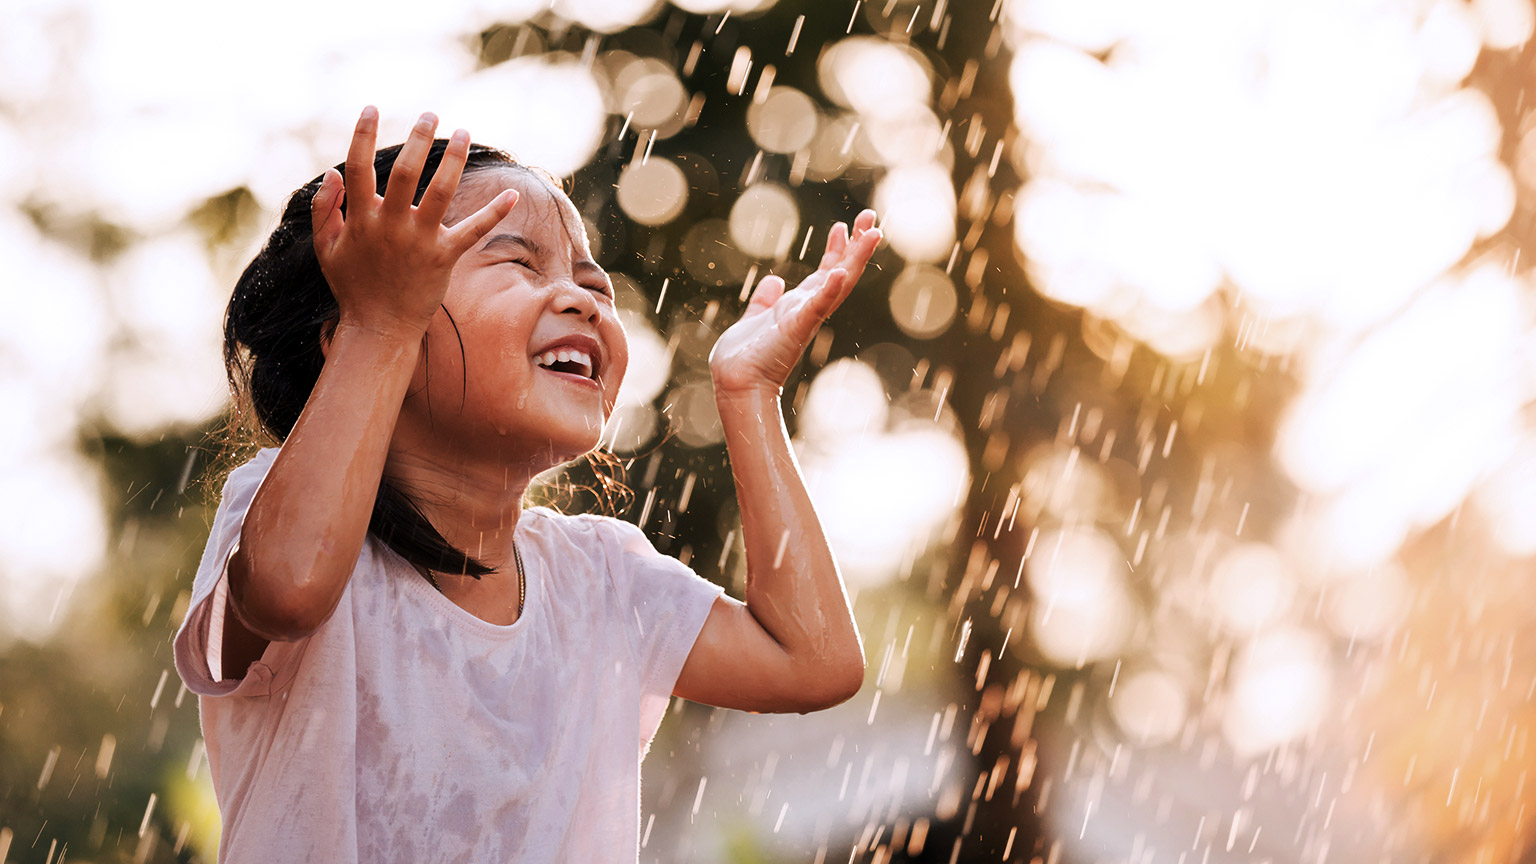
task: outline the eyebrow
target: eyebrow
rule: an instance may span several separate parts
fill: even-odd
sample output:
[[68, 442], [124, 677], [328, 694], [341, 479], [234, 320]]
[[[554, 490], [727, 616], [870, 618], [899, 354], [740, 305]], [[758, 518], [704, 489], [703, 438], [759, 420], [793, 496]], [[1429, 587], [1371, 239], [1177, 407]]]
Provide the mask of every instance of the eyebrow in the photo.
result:
[[598, 264], [590, 260], [584, 259], [573, 263], [573, 271], [577, 273], [585, 272], [606, 282], [610, 281], [608, 275]]
[[538, 257], [543, 254], [543, 249], [538, 243], [530, 238], [517, 234], [502, 233], [491, 237], [481, 246], [481, 251], [486, 251], [497, 245], [510, 244], [520, 245]]

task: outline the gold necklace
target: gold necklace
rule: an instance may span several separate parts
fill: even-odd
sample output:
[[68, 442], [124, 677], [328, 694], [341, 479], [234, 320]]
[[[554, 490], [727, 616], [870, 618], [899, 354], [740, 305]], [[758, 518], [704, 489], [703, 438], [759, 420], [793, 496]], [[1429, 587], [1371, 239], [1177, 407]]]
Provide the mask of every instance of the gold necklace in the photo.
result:
[[[513, 545], [514, 556], [519, 582], [519, 600], [517, 612], [519, 619], [523, 612], [526, 600], [526, 580], [524, 566], [519, 549], [514, 538]], [[443, 593], [441, 586], [435, 578], [431, 570], [417, 565], [419, 571], [439, 593]]]

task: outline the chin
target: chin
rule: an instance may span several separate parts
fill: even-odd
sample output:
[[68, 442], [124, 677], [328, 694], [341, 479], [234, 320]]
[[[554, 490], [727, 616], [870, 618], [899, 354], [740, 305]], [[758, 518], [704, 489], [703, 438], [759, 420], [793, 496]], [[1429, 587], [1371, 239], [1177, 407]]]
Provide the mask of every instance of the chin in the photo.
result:
[[547, 430], [545, 435], [536, 439], [538, 469], [542, 471], [554, 468], [577, 459], [596, 448], [600, 442], [602, 423], [592, 426], [577, 421], [561, 424], [559, 428]]

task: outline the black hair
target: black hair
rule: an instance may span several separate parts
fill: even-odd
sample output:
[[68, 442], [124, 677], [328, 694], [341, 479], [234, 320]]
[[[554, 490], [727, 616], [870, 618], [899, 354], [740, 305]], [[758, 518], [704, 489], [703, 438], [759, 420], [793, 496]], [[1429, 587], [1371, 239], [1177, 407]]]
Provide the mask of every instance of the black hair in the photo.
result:
[[[276, 228], [237, 281], [225, 316], [224, 353], [226, 372], [239, 414], [248, 408], [255, 418], [236, 425], [253, 426], [277, 443], [287, 439], [316, 383], [323, 365], [322, 340], [339, 315], [338, 304], [322, 272], [314, 248], [311, 205], [323, 178], [316, 177], [289, 196]], [[429, 571], [481, 576], [494, 569], [450, 544], [432, 524], [409, 493], [385, 477], [376, 494], [368, 531], [409, 563]], [[543, 176], [499, 149], [471, 144], [462, 176], [494, 169], [515, 169]], [[418, 204], [445, 153], [447, 139], [435, 139], [429, 151], [413, 199]], [[379, 149], [374, 160], [378, 194], [383, 194], [401, 144]]]

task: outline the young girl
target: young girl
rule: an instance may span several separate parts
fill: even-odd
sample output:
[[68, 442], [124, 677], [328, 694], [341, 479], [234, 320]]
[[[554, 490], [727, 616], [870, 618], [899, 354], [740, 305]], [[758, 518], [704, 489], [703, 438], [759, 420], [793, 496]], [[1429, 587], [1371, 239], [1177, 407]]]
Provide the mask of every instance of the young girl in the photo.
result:
[[848, 699], [861, 685], [865, 661], [840, 576], [801, 479], [781, 417], [780, 389], [816, 329], [849, 292], [881, 237], [870, 211], [832, 230], [819, 269], [791, 292], [777, 276], [762, 279], [740, 320], [719, 338], [709, 363], [738, 493], [748, 572], [745, 604], [729, 598], [619, 520], [521, 506], [530, 478], [595, 448], [626, 369], [627, 349], [607, 274], [592, 260], [582, 222], [569, 199], [542, 175], [458, 133], [434, 141], [436, 118], [423, 114], [404, 144], [375, 152], [377, 111], [363, 110], [343, 170], [331, 169], [293, 194], [274, 233], [240, 279], [227, 312], [226, 359], [236, 394], [278, 443], [230, 474], [175, 647], [177, 668], [198, 702], [223, 824], [220, 862], [524, 862], [637, 860], [640, 761], [671, 696], [751, 711], [813, 711]]

